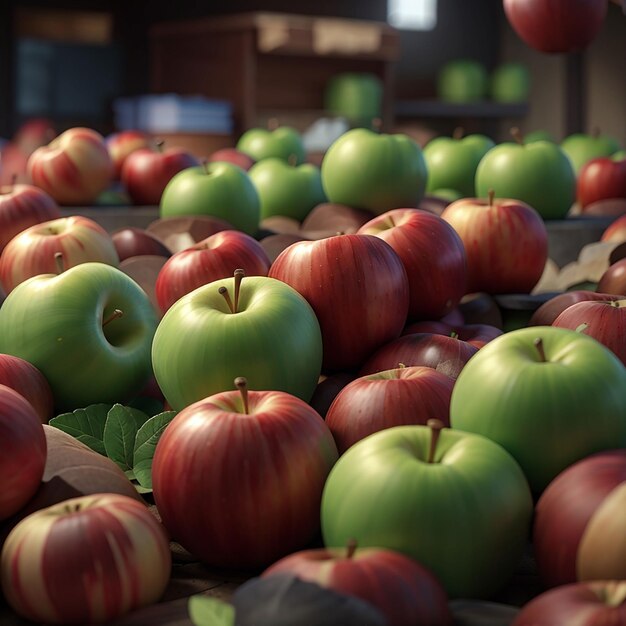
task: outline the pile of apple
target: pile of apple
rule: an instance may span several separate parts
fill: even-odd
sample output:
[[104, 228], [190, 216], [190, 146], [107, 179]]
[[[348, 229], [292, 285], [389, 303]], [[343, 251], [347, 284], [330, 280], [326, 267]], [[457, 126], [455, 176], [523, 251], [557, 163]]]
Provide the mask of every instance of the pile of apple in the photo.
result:
[[[626, 380], [623, 303], [618, 294], [581, 293], [558, 295], [537, 312], [530, 327], [507, 333], [485, 323], [466, 324], [463, 301], [467, 294], [529, 293], [540, 279], [549, 253], [544, 219], [564, 217], [574, 200], [576, 180], [572, 163], [561, 147], [549, 142], [493, 144], [481, 137], [434, 140], [423, 152], [410, 138], [355, 128], [330, 147], [320, 169], [306, 163], [297, 132], [282, 128], [248, 131], [237, 147], [256, 162], [249, 170], [224, 161], [184, 166], [157, 192], [163, 220], [193, 216], [210, 220], [209, 235], [173, 255], [157, 237], [126, 232], [113, 237], [86, 217], [60, 218], [57, 204], [81, 204], [103, 192], [114, 174], [113, 147], [87, 128], [68, 131], [28, 161], [34, 186], [13, 186], [0, 195], [0, 220], [4, 220], [0, 281], [7, 296], [0, 308], [0, 473], [6, 480], [0, 496], [0, 573], [5, 600], [24, 618], [51, 623], [103, 622], [160, 599], [170, 577], [169, 538], [212, 567], [241, 569], [266, 578], [287, 573], [370, 603], [383, 624], [453, 624], [450, 599], [491, 599], [510, 581], [530, 540], [544, 585], [558, 587], [522, 610], [515, 625], [564, 623], [572, 602], [589, 604], [585, 611], [625, 616], [623, 516], [626, 478]], [[57, 412], [86, 412], [90, 405], [131, 402], [151, 386], [178, 415], [151, 439], [153, 496], [163, 524], [156, 521], [121, 470], [68, 436], [63, 442], [46, 422]], [[164, 257], [154, 282], [155, 302], [122, 268], [143, 246]], [[303, 223], [293, 243], [269, 254], [261, 239], [261, 219], [277, 216]], [[57, 463], [81, 447], [81, 473], [98, 464], [110, 473], [104, 482], [70, 489]], [[421, 209], [426, 190], [455, 189], [464, 197], [435, 212]], [[149, 155], [139, 138], [118, 172]], [[306, 551], [320, 534], [326, 548]]]

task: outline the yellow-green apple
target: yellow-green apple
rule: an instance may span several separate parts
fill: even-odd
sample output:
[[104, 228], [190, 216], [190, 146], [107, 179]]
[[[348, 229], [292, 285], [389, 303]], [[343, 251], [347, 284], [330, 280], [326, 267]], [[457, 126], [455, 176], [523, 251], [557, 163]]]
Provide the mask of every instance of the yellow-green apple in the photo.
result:
[[429, 426], [399, 426], [378, 432], [358, 442], [339, 458], [325, 485], [321, 509], [323, 539], [327, 547], [340, 547], [353, 537], [361, 547], [385, 548], [398, 551], [412, 558], [433, 572], [451, 597], [489, 597], [506, 584], [516, 569], [527, 542], [533, 508], [532, 497], [522, 470], [512, 457], [500, 446], [487, 438], [444, 427], [438, 420], [430, 420]]
[[125, 130], [109, 135], [106, 139], [106, 145], [114, 165], [114, 176], [115, 180], [120, 180], [123, 165], [127, 157], [133, 152], [141, 148], [150, 148], [154, 142], [150, 135], [142, 131], [136, 130]]
[[157, 237], [152, 233], [144, 229], [133, 227], [127, 227], [115, 231], [111, 236], [120, 262], [131, 257], [138, 256], [151, 255], [162, 256], [168, 258], [172, 256], [172, 253], [166, 245]]
[[623, 296], [595, 292], [584, 290], [573, 290], [555, 296], [540, 306], [532, 315], [527, 325], [530, 326], [551, 326], [558, 316], [569, 307], [579, 302], [592, 301], [607, 301], [620, 300]]
[[[623, 506], [626, 483], [626, 450], [621, 449], [594, 454], [576, 463], [559, 474], [548, 486], [537, 502], [533, 531], [533, 550], [541, 580], [544, 585], [550, 587], [591, 579], [591, 575], [597, 579], [624, 578], [625, 548], [623, 540], [624, 532], [623, 516], [616, 511], [616, 507]], [[614, 516], [614, 522], [607, 520], [607, 514]]]
[[97, 262], [115, 266], [119, 265], [119, 258], [111, 236], [95, 221], [83, 216], [64, 217], [34, 225], [21, 232], [6, 245], [0, 256], [0, 281], [7, 294], [18, 285], [29, 278], [42, 274], [57, 273], [86, 262]]
[[439, 321], [427, 321], [415, 322], [407, 326], [403, 331], [402, 335], [408, 335], [416, 333], [425, 333], [445, 335], [452, 337], [456, 336], [458, 339], [476, 347], [480, 348], [490, 341], [503, 334], [503, 330], [487, 324], [451, 324], [441, 320]]
[[158, 206], [167, 185], [177, 173], [199, 165], [198, 159], [190, 153], [181, 148], [164, 148], [160, 141], [156, 148], [141, 148], [131, 153], [125, 160], [120, 174], [122, 182], [135, 205]]
[[70, 499], [29, 515], [12, 530], [3, 546], [0, 562], [2, 586], [6, 600], [20, 616], [32, 621], [59, 624], [105, 623], [137, 608], [156, 602], [161, 596], [170, 578], [171, 558], [168, 539], [161, 525], [144, 504], [126, 496], [115, 494], [99, 494]]
[[346, 234], [315, 241], [306, 241], [294, 243], [281, 253], [272, 265], [268, 275], [286, 283], [299, 292], [311, 305], [320, 323], [323, 342], [323, 368], [327, 370], [347, 370], [357, 368], [379, 347], [399, 336], [406, 321], [409, 301], [408, 279], [402, 261], [390, 246], [380, 238], [368, 235]]
[[463, 243], [453, 227], [439, 217], [418, 209], [395, 209], [376, 217], [365, 224], [356, 233], [377, 236], [388, 243], [401, 259], [407, 273], [410, 299], [408, 319], [437, 319], [447, 314], [459, 304], [461, 299], [466, 292], [467, 282], [467, 261]]
[[255, 160], [248, 155], [234, 148], [223, 148], [212, 153], [207, 159], [210, 163], [222, 161], [231, 163], [238, 166], [247, 171], [255, 164]]
[[61, 205], [90, 205], [94, 203], [99, 194], [109, 186], [114, 176], [114, 166], [102, 136], [93, 129], [78, 127], [65, 131], [46, 146], [41, 147], [34, 151], [28, 160], [28, 172], [34, 185], [43, 189]]
[[609, 266], [601, 276], [596, 288], [598, 292], [626, 296], [626, 259], [620, 259]]
[[396, 426], [416, 424], [425, 425], [432, 418], [441, 420], [445, 426], [449, 426], [449, 413], [450, 399], [454, 383], [453, 379], [429, 367], [403, 367], [359, 377], [341, 389], [328, 410], [325, 418], [341, 454], [358, 441], [375, 432]]
[[579, 174], [585, 164], [594, 159], [604, 157], [609, 157], [620, 149], [619, 143], [613, 138], [609, 136], [600, 134], [599, 129], [595, 128], [591, 134], [577, 133], [566, 137], [561, 143], [562, 150], [566, 153], [570, 160], [576, 173]]
[[46, 442], [40, 417], [28, 401], [16, 391], [0, 383], [0, 475], [2, 479], [2, 488], [0, 492], [0, 520], [4, 520], [19, 511], [37, 491], [43, 475], [46, 458]]
[[167, 427], [156, 446], [152, 469], [154, 497], [165, 527], [187, 550], [210, 565], [232, 568], [255, 568], [268, 565], [277, 559], [308, 544], [319, 530], [319, 509], [323, 487], [329, 472], [337, 458], [337, 450], [331, 434], [321, 417], [306, 403], [293, 395], [276, 391], [248, 391], [245, 378], [238, 377], [234, 383], [237, 389], [209, 396], [181, 411]]
[[36, 276], [20, 284], [10, 293], [0, 309], [0, 352], [20, 357], [35, 365], [44, 375], [52, 388], [57, 410], [72, 410], [95, 403], [115, 403], [133, 396], [144, 386], [151, 374], [150, 349], [157, 322], [154, 310], [145, 292], [129, 277], [117, 268], [101, 263], [82, 263], [61, 273]]
[[293, 574], [302, 580], [312, 582], [346, 595], [354, 596], [372, 604], [386, 617], [388, 626], [451, 626], [453, 620], [448, 605], [447, 595], [441, 584], [429, 570], [412, 559], [396, 551], [377, 548], [356, 548], [356, 542], [349, 542], [347, 549], [337, 548], [310, 549], [292, 554], [276, 562], [261, 574], [262, 579], [284, 573]]
[[304, 163], [306, 154], [302, 138], [298, 131], [288, 126], [276, 126], [272, 123], [270, 129], [258, 128], [253, 128], [246, 131], [237, 142], [236, 149], [249, 156], [257, 162], [267, 158], [280, 158], [286, 162], [294, 156], [296, 164]]
[[36, 224], [56, 219], [61, 217], [61, 213], [54, 199], [41, 189], [32, 185], [18, 184], [0, 187], [0, 253], [11, 239], [27, 228]]
[[577, 198], [584, 212], [586, 207], [595, 202], [616, 198], [626, 198], [626, 159], [618, 161], [605, 157], [590, 160], [581, 168], [577, 180]]
[[530, 293], [541, 277], [548, 257], [548, 236], [546, 227], [541, 217], [534, 208], [520, 201], [508, 199], [495, 199], [490, 190], [488, 200], [475, 198], [456, 201], [447, 207], [442, 214], [442, 219], [449, 223], [459, 235], [465, 249], [467, 260], [467, 293], [484, 292], [492, 294], [513, 293]]

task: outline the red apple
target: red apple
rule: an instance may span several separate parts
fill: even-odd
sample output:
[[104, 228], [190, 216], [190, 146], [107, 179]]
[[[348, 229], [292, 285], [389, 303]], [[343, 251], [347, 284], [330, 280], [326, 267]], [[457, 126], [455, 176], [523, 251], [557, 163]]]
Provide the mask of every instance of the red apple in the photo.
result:
[[34, 151], [28, 161], [28, 171], [34, 185], [40, 187], [62, 205], [91, 205], [113, 180], [113, 164], [102, 136], [94, 130], [79, 127], [67, 130], [56, 138], [49, 144]]
[[452, 226], [439, 217], [425, 211], [414, 209], [395, 209], [374, 218], [360, 228], [357, 233], [378, 236], [389, 244], [401, 259], [407, 272], [410, 296], [409, 319], [437, 319], [447, 314], [459, 304], [461, 299], [466, 292], [467, 282], [467, 264], [464, 245]]
[[552, 325], [559, 315], [568, 308], [576, 303], [588, 301], [612, 301], [621, 299], [621, 295], [614, 295], [607, 293], [601, 293], [584, 290], [575, 290], [560, 294], [550, 299], [539, 307], [532, 315], [527, 325], [530, 326], [548, 326]]
[[7, 293], [20, 283], [31, 277], [42, 274], [54, 274], [82, 263], [95, 261], [118, 267], [119, 261], [118, 256], [111, 237], [97, 222], [82, 216], [71, 216], [37, 224], [23, 231], [9, 242], [0, 256], [0, 282]]
[[192, 246], [176, 254], [167, 261], [159, 273], [156, 283], [156, 293], [157, 301], [163, 313], [168, 310], [170, 306], [184, 295], [203, 285], [224, 278], [231, 277], [236, 269], [243, 269], [246, 276], [267, 276], [270, 265], [270, 261], [261, 245], [252, 237], [240, 231], [234, 230], [226, 230], [217, 233]]
[[150, 135], [142, 131], [134, 130], [126, 130], [110, 135], [106, 140], [106, 144], [110, 155], [114, 165], [114, 176], [117, 181], [121, 178], [121, 171], [126, 158], [133, 152], [141, 148], [149, 148], [155, 143]]
[[22, 152], [28, 156], [34, 152], [37, 148], [47, 145], [56, 137], [57, 133], [51, 120], [44, 118], [32, 118], [23, 123], [18, 129], [13, 137], [12, 141]]
[[223, 161], [231, 163], [238, 166], [247, 171], [255, 164], [255, 160], [248, 155], [234, 148], [223, 148], [212, 153], [208, 158], [208, 162], [214, 162]]
[[172, 252], [167, 247], [158, 237], [144, 229], [132, 227], [128, 227], [116, 231], [112, 235], [112, 239], [118, 255], [120, 262], [130, 257], [147, 255], [162, 256], [168, 258], [172, 256]]
[[478, 348], [480, 348], [490, 341], [503, 334], [503, 330], [487, 324], [464, 324], [458, 325], [442, 322], [444, 321], [424, 321], [413, 323], [407, 326], [401, 334], [406, 335], [417, 333], [427, 333], [451, 336], [456, 336], [461, 340], [466, 342]]
[[609, 266], [601, 277], [597, 285], [597, 292], [613, 294], [614, 295], [626, 296], [626, 258], [623, 258]]
[[587, 206], [584, 212], [586, 216], [617, 217], [626, 214], [626, 198], [612, 198], [610, 199], [597, 201]]
[[18, 184], [0, 187], [0, 253], [11, 239], [27, 228], [36, 224], [62, 217], [55, 200], [41, 189], [32, 185]]
[[27, 167], [29, 155], [11, 141], [0, 148], [0, 185], [12, 185], [17, 183], [24, 184], [31, 184], [32, 182]]
[[581, 205], [583, 214], [587, 206], [595, 202], [616, 198], [626, 198], [626, 159], [617, 161], [605, 157], [592, 159], [583, 166], [577, 178], [577, 200]]
[[156, 602], [165, 590], [170, 575], [171, 559], [168, 539], [162, 527], [144, 504], [126, 496], [115, 494], [99, 494], [71, 499], [34, 513], [22, 520], [10, 533], [3, 547], [0, 563], [3, 590], [7, 601], [20, 616], [39, 623], [78, 624], [108, 622], [134, 609]]
[[600, 241], [604, 242], [619, 243], [626, 242], [626, 215], [622, 215], [616, 219], [606, 228], [601, 237]]
[[34, 409], [18, 392], [4, 385], [0, 385], [0, 478], [2, 485], [0, 492], [0, 520], [4, 520], [19, 511], [37, 491], [43, 475], [46, 458], [46, 442], [41, 421]]
[[315, 583], [345, 595], [354, 596], [374, 605], [386, 617], [388, 626], [449, 626], [454, 622], [448, 606], [447, 595], [441, 584], [429, 570], [403, 554], [388, 549], [370, 548], [355, 549], [354, 543], [347, 551], [337, 548], [326, 548], [301, 551], [283, 558], [264, 571], [260, 577], [264, 578], [281, 573], [294, 575], [302, 580]]
[[359, 367], [373, 351], [400, 335], [406, 321], [409, 299], [408, 279], [402, 262], [390, 246], [381, 239], [369, 235], [346, 234], [315, 241], [296, 242], [282, 252], [270, 268], [269, 276], [286, 282], [305, 297], [315, 312], [321, 328], [323, 343], [323, 370], [348, 370]]
[[199, 165], [198, 159], [190, 153], [180, 148], [174, 148], [162, 149], [162, 143], [157, 151], [143, 147], [131, 153], [126, 159], [121, 171], [121, 179], [135, 205], [159, 205], [164, 189], [175, 174], [185, 169]]
[[541, 278], [548, 256], [548, 237], [544, 221], [534, 209], [521, 201], [508, 199], [494, 200], [491, 193], [489, 200], [473, 199], [461, 199], [448, 206], [440, 216], [453, 226], [463, 242], [467, 255], [468, 277], [468, 292], [486, 292], [491, 294], [514, 293], [529, 293]]
[[326, 414], [326, 422], [332, 433], [341, 454], [358, 441], [375, 432], [396, 426], [407, 425], [426, 425], [429, 419], [440, 419], [445, 427], [449, 427], [449, 415], [450, 399], [454, 383], [453, 379], [429, 367], [402, 367], [365, 376], [351, 382], [339, 392]]

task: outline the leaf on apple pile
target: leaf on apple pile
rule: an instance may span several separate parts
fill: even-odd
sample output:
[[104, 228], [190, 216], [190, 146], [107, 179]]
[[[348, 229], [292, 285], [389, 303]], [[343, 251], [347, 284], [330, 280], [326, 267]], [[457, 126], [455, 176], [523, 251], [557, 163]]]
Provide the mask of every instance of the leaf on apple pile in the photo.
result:
[[152, 481], [151, 472], [152, 462], [157, 443], [161, 435], [167, 426], [176, 415], [176, 411], [167, 411], [155, 416], [146, 421], [137, 433], [134, 447], [133, 468], [136, 479], [143, 488], [150, 490], [152, 489]]
[[233, 606], [218, 599], [207, 596], [199, 595], [189, 597], [188, 606], [189, 617], [195, 626], [233, 626], [235, 623], [235, 611]]
[[133, 456], [136, 436], [140, 428], [149, 419], [146, 414], [136, 409], [115, 404], [107, 414], [103, 437], [106, 454], [113, 461], [132, 479], [129, 474], [133, 467]]
[[106, 457], [106, 451], [104, 443], [104, 431], [107, 415], [113, 405], [106, 404], [95, 404], [85, 408], [78, 409], [70, 413], [65, 413], [50, 419], [49, 424], [67, 433], [80, 441], [95, 451]]

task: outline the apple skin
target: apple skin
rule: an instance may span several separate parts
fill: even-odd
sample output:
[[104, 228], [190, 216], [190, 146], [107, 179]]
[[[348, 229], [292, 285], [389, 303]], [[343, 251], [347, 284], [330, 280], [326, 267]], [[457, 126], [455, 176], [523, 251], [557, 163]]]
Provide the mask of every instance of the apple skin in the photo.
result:
[[0, 253], [11, 239], [27, 228], [36, 224], [62, 217], [58, 206], [52, 197], [42, 190], [32, 185], [17, 184], [0, 188]]
[[552, 0], [548, 2], [544, 0], [504, 0], [504, 8], [507, 19], [520, 38], [529, 46], [541, 52], [552, 54], [557, 53], [569, 53], [584, 49], [594, 38], [602, 26], [606, 15], [608, 3], [601, 0]]
[[359, 228], [373, 218], [374, 214], [368, 211], [353, 208], [345, 205], [328, 203], [325, 202], [313, 208], [306, 218], [302, 221], [300, 232], [318, 232], [325, 231], [335, 233], [340, 232], [346, 234], [352, 234], [357, 232]]
[[601, 277], [597, 285], [597, 292], [607, 293], [615, 295], [626, 296], [626, 257], [610, 265]]
[[153, 341], [152, 360], [156, 379], [168, 402], [176, 411], [213, 394], [231, 389], [233, 378], [244, 375], [252, 388], [286, 391], [306, 401], [311, 398], [319, 377], [322, 360], [322, 338], [318, 321], [311, 307], [297, 291], [284, 283], [265, 276], [245, 277], [241, 284], [237, 313], [233, 314], [218, 289], [225, 287], [233, 298], [233, 278], [218, 280], [198, 288], [173, 304], [160, 322]]
[[49, 144], [34, 151], [28, 160], [27, 168], [33, 184], [42, 189], [61, 205], [92, 205], [100, 193], [106, 189], [112, 181], [114, 173], [114, 166], [102, 136], [94, 130], [79, 127], [69, 129], [57, 137]]
[[144, 229], [132, 227], [127, 227], [114, 232], [111, 236], [119, 258], [120, 262], [128, 258], [136, 256], [152, 255], [161, 256], [168, 258], [172, 256], [172, 253], [163, 242], [150, 232]]
[[106, 145], [114, 165], [114, 176], [115, 180], [121, 180], [121, 174], [123, 165], [127, 157], [136, 150], [144, 148], [149, 149], [154, 145], [154, 141], [151, 136], [142, 131], [136, 130], [125, 130], [109, 135], [106, 139]]
[[607, 293], [601, 293], [583, 290], [576, 290], [560, 294], [550, 299], [539, 307], [532, 315], [527, 325], [530, 326], [551, 326], [558, 316], [569, 307], [579, 302], [592, 301], [612, 301], [621, 299], [621, 295], [614, 295]]
[[505, 199], [491, 201], [474, 198], [458, 200], [447, 207], [440, 217], [450, 224], [458, 234], [465, 249], [467, 260], [467, 293], [484, 292], [492, 294], [515, 293], [530, 293], [542, 276], [548, 256], [548, 236], [546, 226], [537, 211], [523, 202]]
[[426, 425], [430, 418], [441, 420], [445, 426], [449, 427], [449, 407], [454, 380], [447, 376], [429, 367], [402, 367], [365, 376], [352, 381], [339, 392], [326, 414], [326, 423], [330, 429], [341, 455], [358, 441], [375, 432], [396, 426], [407, 425]]
[[461, 103], [468, 103], [481, 101], [487, 95], [488, 85], [488, 76], [485, 66], [478, 62], [468, 59], [455, 59], [445, 64], [438, 73], [437, 80], [437, 91], [440, 99], [446, 102]]
[[231, 277], [236, 269], [243, 269], [246, 276], [267, 276], [271, 263], [260, 243], [253, 238], [240, 231], [226, 230], [217, 233], [178, 253], [168, 260], [160, 271], [156, 283], [156, 296], [160, 309], [164, 313], [181, 297], [199, 287], [220, 279]]
[[502, 330], [487, 324], [465, 324], [457, 325], [444, 322], [445, 321], [425, 321], [413, 323], [404, 328], [402, 335], [408, 335], [418, 333], [425, 333], [445, 335], [451, 337], [456, 334], [460, 340], [465, 342], [479, 349], [497, 337], [503, 334]]
[[340, 547], [353, 538], [361, 548], [374, 547], [396, 550], [412, 558], [432, 571], [442, 584], [451, 598], [488, 598], [506, 583], [515, 570], [527, 542], [533, 506], [529, 487], [519, 466], [503, 448], [486, 438], [451, 429], [443, 429], [436, 444], [433, 463], [427, 463], [432, 435], [430, 428], [423, 426], [399, 426], [376, 433], [357, 443], [341, 456], [331, 472], [324, 489], [321, 511], [323, 540], [327, 547]]
[[224, 161], [238, 166], [244, 170], [249, 171], [256, 161], [248, 155], [234, 148], [223, 148], [212, 153], [207, 159], [209, 163]]
[[[524, 470], [533, 492], [539, 494], [562, 470], [590, 454], [626, 444], [626, 399], [621, 391], [626, 383], [626, 370], [614, 354], [594, 339], [573, 331], [554, 327], [532, 327], [508, 332], [483, 347], [465, 367], [457, 379], [452, 395], [450, 410], [450, 421], [453, 428], [483, 435], [497, 442], [510, 452]], [[479, 394], [475, 392], [489, 379], [489, 394]], [[546, 361], [542, 361], [541, 352], [533, 343], [541, 340]]]
[[7, 186], [17, 184], [27, 184], [32, 185], [32, 181], [28, 171], [28, 164], [29, 154], [24, 151], [12, 142], [8, 142], [0, 147], [0, 185]]
[[[579, 549], [590, 522], [609, 495], [618, 487], [626, 484], [626, 450], [613, 450], [592, 455], [572, 465], [557, 476], [548, 486], [537, 502], [533, 531], [533, 546], [539, 574], [544, 586], [553, 587], [579, 581]], [[619, 546], [618, 534], [608, 535], [608, 539], [613, 542], [613, 550]], [[598, 561], [603, 556], [601, 551], [596, 553]]]
[[559, 624], [570, 626], [626, 626], [626, 604], [624, 600], [626, 593], [626, 582], [622, 581], [598, 581], [577, 583], [563, 586], [543, 593], [524, 606], [510, 626], [553, 626]]
[[121, 172], [121, 180], [135, 205], [156, 206], [160, 204], [165, 188], [175, 175], [184, 170], [199, 166], [199, 160], [190, 153], [180, 148], [155, 149], [149, 148], [141, 148], [131, 153], [125, 160]]
[[530, 76], [528, 68], [524, 63], [502, 63], [493, 70], [490, 79], [490, 93], [491, 97], [495, 102], [510, 103], [522, 103], [528, 100], [530, 92]]
[[321, 376], [319, 381], [309, 403], [324, 419], [332, 403], [340, 391], [349, 383], [356, 379], [356, 375], [348, 372], [340, 372], [327, 376]]
[[323, 187], [329, 201], [371, 211], [377, 214], [396, 208], [417, 206], [423, 198], [428, 174], [422, 151], [415, 141], [406, 135], [400, 134], [389, 135], [358, 128], [350, 130], [338, 138], [327, 151], [322, 162], [321, 170]]
[[218, 162], [201, 167], [189, 168], [173, 177], [163, 193], [160, 206], [160, 218], [194, 216], [198, 215], [214, 217], [227, 221], [234, 228], [254, 237], [258, 230], [260, 218], [260, 199], [255, 187], [247, 173], [231, 163]]
[[301, 135], [293, 128], [286, 126], [282, 126], [272, 130], [257, 128], [250, 129], [243, 134], [237, 142], [236, 149], [246, 154], [257, 162], [267, 158], [279, 158], [286, 162], [295, 157], [296, 166], [306, 161], [306, 154]]
[[430, 571], [415, 561], [395, 551], [375, 548], [363, 548], [347, 554], [345, 549], [333, 548], [324, 548], [301, 551], [287, 556], [272, 565], [261, 574], [261, 579], [282, 573], [295, 575], [302, 580], [315, 583], [345, 595], [355, 596], [374, 605], [387, 619], [388, 626], [451, 626], [453, 622], [445, 591], [439, 582]]
[[379, 77], [373, 74], [364, 72], [343, 72], [332, 76], [326, 84], [324, 91], [324, 109], [333, 116], [347, 118], [353, 126], [363, 126], [370, 127], [375, 118], [380, 118], [382, 114], [382, 100], [384, 88], [382, 82]]
[[599, 134], [599, 131], [595, 130], [593, 134], [576, 133], [565, 138], [561, 143], [561, 147], [569, 158], [577, 175], [580, 173], [584, 165], [597, 158], [609, 157], [619, 150], [619, 143], [611, 137]]
[[[100, 263], [83, 263], [58, 275], [46, 274], [34, 277], [17, 286], [9, 295], [0, 309], [0, 352], [20, 357], [36, 366], [47, 379], [53, 392], [57, 411], [70, 410], [100, 402], [113, 403], [130, 397], [141, 389], [151, 375], [150, 347], [157, 324], [156, 314], [146, 294], [132, 279], [116, 268]], [[124, 314], [105, 326], [101, 325], [116, 308]]]
[[324, 483], [337, 458], [337, 450], [331, 434], [321, 417], [303, 401], [287, 393], [275, 391], [249, 391], [247, 412], [240, 391], [226, 391], [206, 398], [183, 409], [166, 428], [157, 445], [152, 466], [154, 497], [165, 527], [186, 549], [209, 565], [231, 568], [256, 568], [265, 566], [294, 550], [301, 549], [312, 540], [319, 528], [319, 509]]
[[45, 436], [40, 418], [27, 400], [16, 391], [0, 383], [0, 475], [2, 479], [2, 489], [0, 493], [0, 520], [4, 520], [19, 511], [30, 499], [38, 489], [43, 475], [47, 452]]
[[31, 118], [24, 122], [18, 129], [14, 135], [12, 141], [22, 152], [28, 156], [38, 148], [46, 145], [56, 137], [57, 133], [51, 120], [39, 117], [41, 118]]
[[[626, 215], [622, 215], [613, 221], [604, 231], [600, 239], [603, 242], [622, 243], [626, 241]], [[626, 199], [624, 202], [626, 209]]]
[[525, 202], [533, 208], [545, 219], [562, 219], [570, 209], [575, 199], [576, 178], [570, 160], [559, 146], [547, 141], [537, 141], [523, 145], [507, 142], [498, 145], [489, 151], [481, 161], [476, 171], [476, 194], [480, 197], [487, 197], [489, 190], [493, 189], [497, 198], [508, 198]]
[[116, 494], [99, 494], [71, 499], [32, 514], [23, 520], [12, 530], [3, 547], [0, 564], [4, 594], [9, 604], [22, 617], [39, 623], [76, 624], [108, 622], [134, 609], [156, 602], [164, 592], [170, 577], [171, 559], [168, 539], [162, 527], [145, 505], [132, 498]]
[[585, 207], [597, 201], [616, 198], [626, 198], [626, 159], [618, 161], [605, 157], [589, 160], [581, 169], [577, 181], [577, 198], [584, 214]]
[[388, 243], [399, 256], [404, 266], [408, 277], [410, 297], [408, 319], [437, 319], [447, 314], [459, 304], [461, 299], [466, 292], [467, 282], [467, 260], [463, 243], [453, 227], [439, 217], [418, 209], [396, 209], [387, 212], [369, 221], [358, 230], [357, 234], [377, 236]]
[[323, 343], [323, 369], [331, 371], [343, 371], [358, 368], [378, 347], [399, 336], [405, 324], [409, 305], [409, 291], [407, 275], [401, 260], [391, 247], [380, 238], [368, 235], [346, 234], [315, 241], [305, 241], [294, 243], [280, 254], [271, 267], [268, 275], [289, 284], [307, 300], [315, 312], [321, 328]]
[[115, 267], [119, 265], [119, 258], [111, 236], [95, 221], [83, 216], [64, 217], [34, 225], [21, 232], [6, 245], [0, 257], [0, 283], [7, 294], [18, 285], [30, 278], [38, 275], [56, 273], [60, 270], [54, 254], [61, 253], [61, 265], [65, 270], [87, 262], [98, 262], [110, 265]]

